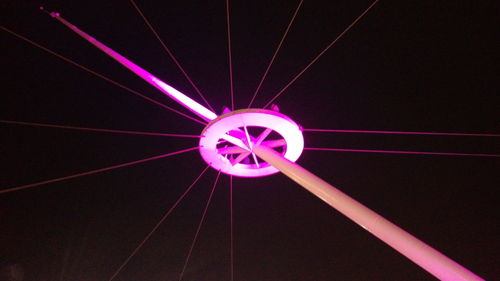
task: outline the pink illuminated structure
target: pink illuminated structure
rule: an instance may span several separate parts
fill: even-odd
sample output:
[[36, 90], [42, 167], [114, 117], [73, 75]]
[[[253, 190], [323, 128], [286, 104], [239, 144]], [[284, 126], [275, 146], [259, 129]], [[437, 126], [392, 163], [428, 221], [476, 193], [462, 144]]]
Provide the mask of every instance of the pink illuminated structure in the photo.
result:
[[150, 73], [129, 60], [92, 37], [67, 21], [61, 17], [59, 13], [53, 12], [49, 14], [81, 36], [100, 49], [127, 68], [129, 69], [162, 92], [188, 109], [206, 121], [210, 121], [216, 118], [216, 114], [182, 93], [162, 81]]
[[60, 17], [59, 13], [51, 13], [52, 16], [152, 85], [209, 123], [203, 130], [199, 148], [202, 158], [215, 169], [226, 174], [242, 177], [256, 177], [270, 175], [280, 171], [375, 236], [439, 279], [452, 281], [463, 280], [482, 280], [481, 278], [368, 208], [331, 185], [295, 163], [304, 149], [304, 142], [301, 128], [290, 118], [276, 111], [261, 109], [246, 109], [233, 111], [220, 116], [167, 84], [100, 42]]
[[[204, 160], [214, 168], [228, 174], [243, 177], [256, 177], [269, 175], [279, 172], [277, 168], [264, 162], [259, 164], [257, 158], [253, 157], [254, 163], [249, 163], [245, 164], [241, 162], [251, 155], [255, 146], [279, 147], [283, 147], [283, 151], [282, 156], [292, 162], [296, 161], [302, 153], [304, 146], [303, 136], [299, 126], [289, 118], [284, 115], [274, 111], [262, 109], [244, 109], [234, 111], [219, 117], [213, 121], [203, 130], [200, 142], [200, 152]], [[224, 135], [230, 135], [238, 139], [244, 144], [245, 148], [237, 146], [230, 146], [222, 147], [224, 142], [220, 143], [221, 139], [226, 139]], [[262, 128], [263, 131], [256, 137], [250, 136], [247, 128], [253, 127]], [[282, 138], [270, 140], [265, 140], [274, 130]], [[239, 155], [235, 157], [231, 156]]]

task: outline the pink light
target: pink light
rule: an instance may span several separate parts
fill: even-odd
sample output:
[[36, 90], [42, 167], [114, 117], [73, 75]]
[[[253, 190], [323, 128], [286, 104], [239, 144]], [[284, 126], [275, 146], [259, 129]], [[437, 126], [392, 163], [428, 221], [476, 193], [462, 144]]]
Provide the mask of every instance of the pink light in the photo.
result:
[[84, 32], [61, 17], [60, 17], [59, 13], [51, 13], [51, 16], [55, 18], [95, 46], [107, 54], [140, 77], [150, 84], [194, 113], [206, 121], [210, 121], [218, 117], [216, 114], [174, 88], [159, 79], [147, 71], [97, 40], [88, 34]]
[[[215, 169], [227, 174], [242, 177], [257, 177], [269, 175], [277, 173], [279, 170], [267, 163], [253, 164], [234, 163], [226, 157], [228, 156], [220, 152], [229, 151], [242, 151], [241, 155], [250, 155], [256, 143], [262, 142], [262, 145], [271, 147], [281, 146], [285, 146], [283, 157], [291, 161], [296, 161], [300, 156], [303, 150], [304, 144], [303, 136], [300, 127], [292, 120], [286, 116], [275, 111], [260, 109], [244, 109], [231, 112], [221, 116], [209, 123], [202, 133], [200, 140], [200, 153], [203, 159]], [[267, 129], [260, 135], [263, 137], [248, 136], [248, 141], [245, 133], [234, 133], [237, 129], [246, 127], [259, 127]], [[218, 149], [217, 145], [222, 138], [236, 145], [238, 148], [234, 147], [226, 149]], [[284, 139], [267, 142], [263, 140], [269, 135], [270, 131], [274, 131], [280, 135]]]
[[[204, 130], [200, 142], [200, 152], [204, 160], [211, 166], [219, 171], [211, 193], [206, 205], [187, 258], [181, 273], [182, 278], [201, 227], [221, 172], [242, 177], [255, 177], [269, 175], [280, 171], [380, 239], [438, 278], [444, 280], [483, 280], [474, 274], [411, 235], [308, 171], [293, 162], [298, 159], [304, 148], [303, 137], [300, 127], [285, 115], [272, 111], [261, 109], [250, 109], [234, 111], [219, 117], [213, 112], [175, 89], [61, 18], [58, 13], [49, 13], [54, 17], [155, 87], [205, 120], [210, 122]], [[185, 150], [96, 170], [34, 184], [9, 189], [0, 193], [23, 189], [46, 183], [54, 182], [131, 165], [196, 149], [192, 148]], [[222, 155], [217, 145], [224, 139], [237, 146], [230, 149], [236, 150], [243, 149], [239, 157], [252, 154], [255, 159], [255, 164], [244, 164], [230, 161], [227, 155]], [[277, 98], [366, 13], [380, 0], [375, 0], [370, 6], [311, 62], [265, 105], [268, 106]], [[275, 142], [285, 144], [283, 155], [272, 149], [268, 142], [263, 140], [274, 130], [284, 138]], [[246, 126], [266, 128], [256, 139], [249, 134]], [[241, 128], [244, 128], [246, 141], [240, 136]], [[255, 155], [266, 161], [260, 166]], [[231, 88], [232, 109], [234, 104]], [[387, 153], [402, 153], [391, 151], [383, 151]], [[371, 149], [363, 152], [376, 152]], [[418, 152], [404, 152], [414, 154]], [[425, 154], [437, 154], [431, 152]], [[446, 155], [458, 155], [449, 153]]]
[[190, 98], [174, 88], [157, 78], [150, 74], [150, 83], [163, 92], [168, 94], [172, 98], [182, 104], [189, 109], [207, 121], [210, 121], [218, 117], [216, 114]]

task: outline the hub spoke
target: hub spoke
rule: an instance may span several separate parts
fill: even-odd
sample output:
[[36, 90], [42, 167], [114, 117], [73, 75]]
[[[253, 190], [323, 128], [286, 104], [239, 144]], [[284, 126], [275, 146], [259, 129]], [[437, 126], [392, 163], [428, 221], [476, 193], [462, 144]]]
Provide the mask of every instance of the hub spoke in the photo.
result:
[[266, 128], [265, 131], [260, 134], [257, 139], [255, 143], [257, 144], [255, 145], [260, 145], [264, 139], [266, 139], [273, 130], [269, 128]]
[[264, 145], [271, 148], [285, 146], [286, 144], [286, 140], [284, 139], [280, 139], [276, 140], [271, 140], [262, 142], [262, 145]]
[[218, 149], [218, 153], [222, 155], [231, 154], [239, 154], [244, 153], [249, 151], [247, 150], [236, 146], [232, 146], [230, 147], [226, 147]]
[[232, 161], [231, 162], [231, 163], [233, 166], [239, 163], [249, 156], [250, 154], [251, 153], [247, 151], [241, 154], [236, 158]]

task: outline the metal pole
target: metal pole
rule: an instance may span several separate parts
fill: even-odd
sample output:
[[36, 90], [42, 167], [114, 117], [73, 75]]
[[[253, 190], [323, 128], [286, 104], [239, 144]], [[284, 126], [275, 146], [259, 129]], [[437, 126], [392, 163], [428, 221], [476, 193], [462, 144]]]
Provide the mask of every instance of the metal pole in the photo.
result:
[[[389, 221], [347, 195], [297, 164], [288, 160], [271, 148], [257, 144], [253, 147], [252, 152], [282, 172], [296, 182], [380, 239], [439, 279], [452, 281], [465, 280], [484, 280], [468, 270]], [[65, 25], [152, 85], [206, 121], [211, 121], [217, 118], [216, 114], [177, 90], [162, 81], [145, 70], [95, 39], [64, 19], [57, 12], [49, 14]], [[244, 149], [248, 149], [240, 139], [225, 134], [223, 138]]]
[[286, 159], [273, 149], [262, 145], [258, 145], [253, 148], [253, 152], [262, 159], [281, 171], [284, 174], [337, 210], [399, 252], [440, 280], [448, 280], [452, 281], [465, 280], [483, 280], [483, 279], [431, 247], [357, 201], [342, 192], [322, 179], [303, 168], [299, 165]]
[[83, 31], [60, 16], [60, 13], [55, 12], [50, 13], [50, 15], [89, 42], [102, 51], [130, 70], [150, 84], [194, 113], [206, 121], [211, 121], [217, 117], [218, 115], [205, 107], [179, 91], [164, 82], [147, 71], [121, 55]]

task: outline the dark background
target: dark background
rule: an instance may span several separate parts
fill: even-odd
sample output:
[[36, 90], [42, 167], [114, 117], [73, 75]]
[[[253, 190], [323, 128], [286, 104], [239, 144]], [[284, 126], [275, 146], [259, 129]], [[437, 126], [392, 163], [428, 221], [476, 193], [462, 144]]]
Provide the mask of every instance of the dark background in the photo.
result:
[[[495, 43], [497, 18], [495, 1], [381, 1], [311, 68], [276, 101], [282, 112], [306, 128], [384, 130], [440, 132], [499, 133], [497, 56]], [[28, 281], [64, 280], [79, 281], [106, 280], [206, 165], [196, 151], [181, 155], [0, 196], [0, 262], [21, 267]], [[498, 208], [499, 158], [401, 155], [305, 151], [297, 162], [481, 276], [491, 280], [499, 275]], [[282, 175], [259, 178], [234, 178], [235, 280], [433, 280], [433, 277]], [[202, 126], [120, 89], [2, 31], [3, 67], [0, 119], [91, 127], [173, 133], [200, 134]], [[196, 139], [108, 134], [1, 124], [1, 188], [12, 187], [122, 163], [196, 146]], [[225, 1], [136, 1], [212, 105], [219, 111], [230, 104], [227, 54]], [[191, 97], [200, 100], [128, 1], [44, 1], [46, 9], [59, 11], [66, 19]], [[246, 107], [299, 1], [231, 1], [232, 46], [236, 108]], [[371, 1], [305, 1], [255, 104], [261, 107], [368, 6]], [[8, 1], [2, 1], [2, 25], [20, 34], [170, 106], [185, 110], [46, 14], [37, 10], [38, 1]], [[216, 174], [211, 169], [115, 280], [177, 280]], [[499, 138], [341, 134], [305, 132], [306, 147], [320, 147], [482, 153], [500, 154]], [[222, 176], [183, 280], [229, 280], [229, 201], [228, 176]]]

